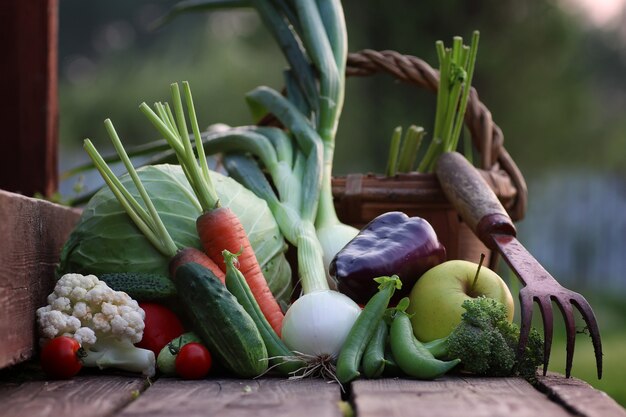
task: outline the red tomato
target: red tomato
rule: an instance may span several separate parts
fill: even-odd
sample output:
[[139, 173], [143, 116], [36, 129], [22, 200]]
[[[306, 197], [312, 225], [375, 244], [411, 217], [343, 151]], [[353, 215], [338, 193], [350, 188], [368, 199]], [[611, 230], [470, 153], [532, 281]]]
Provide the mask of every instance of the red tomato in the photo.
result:
[[81, 347], [78, 341], [70, 337], [65, 336], [61, 336], [49, 340], [43, 347], [40, 354], [40, 358], [41, 366], [44, 372], [51, 377], [61, 379], [69, 379], [78, 373], [82, 367], [79, 351]]
[[142, 302], [138, 304], [145, 311], [145, 318], [144, 320], [145, 326], [142, 340], [136, 346], [142, 348], [152, 350], [157, 357], [162, 348], [175, 338], [181, 335], [185, 331], [180, 320], [171, 310], [164, 306], [156, 303], [146, 302]]
[[191, 342], [182, 347], [176, 357], [175, 362], [176, 373], [183, 379], [201, 379], [205, 377], [211, 369], [212, 361], [211, 355], [205, 346], [200, 343], [195, 342]]

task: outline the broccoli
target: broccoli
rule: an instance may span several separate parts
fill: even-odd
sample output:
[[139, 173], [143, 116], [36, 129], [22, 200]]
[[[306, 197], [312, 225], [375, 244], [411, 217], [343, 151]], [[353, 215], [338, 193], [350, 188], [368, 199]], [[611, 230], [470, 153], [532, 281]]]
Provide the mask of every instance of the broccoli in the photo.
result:
[[132, 372], [140, 372], [147, 376], [153, 376], [155, 372], [155, 356], [152, 351], [134, 346], [143, 336], [145, 314], [136, 301], [123, 292], [114, 290], [94, 275], [66, 274], [57, 282], [53, 292], [48, 297], [48, 305], [40, 308], [36, 311], [42, 344], [47, 340], [61, 335], [72, 337], [80, 343], [86, 355], [82, 358], [83, 366], [105, 368], [116, 368]]
[[534, 379], [537, 367], [543, 363], [543, 343], [542, 338], [536, 329], [531, 329], [527, 346], [521, 358], [516, 357], [520, 331], [518, 326], [508, 321], [505, 306], [496, 300], [482, 296], [471, 300], [466, 300], [463, 304], [465, 311], [460, 324], [445, 338], [443, 356], [447, 358], [461, 358], [462, 369], [473, 374], [488, 376], [521, 376], [527, 379]]

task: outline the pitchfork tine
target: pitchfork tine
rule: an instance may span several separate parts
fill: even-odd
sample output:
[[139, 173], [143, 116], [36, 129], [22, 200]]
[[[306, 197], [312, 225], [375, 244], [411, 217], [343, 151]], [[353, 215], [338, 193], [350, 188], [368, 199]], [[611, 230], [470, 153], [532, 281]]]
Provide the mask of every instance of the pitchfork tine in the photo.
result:
[[544, 333], [544, 347], [543, 370], [543, 375], [546, 376], [550, 356], [551, 352], [551, 348], [553, 333], [553, 313], [551, 301], [550, 297], [535, 298], [538, 303], [542, 314]]
[[568, 299], [562, 301], [559, 297], [555, 297], [555, 300], [564, 318], [566, 329], [567, 344], [566, 345], [566, 378], [570, 377], [573, 359], [575, 343], [576, 332], [574, 319], [572, 306]]
[[598, 379], [601, 379], [602, 375], [602, 364], [603, 356], [599, 328], [593, 311], [590, 305], [582, 295], [579, 294], [572, 298], [572, 303], [581, 313], [589, 331], [594, 349], [596, 361]]
[[518, 348], [518, 357], [522, 357], [525, 351], [527, 344], [531, 327], [532, 318], [533, 312], [533, 300], [532, 295], [527, 294], [524, 287], [519, 293], [520, 304], [521, 312], [521, 321], [519, 341]]

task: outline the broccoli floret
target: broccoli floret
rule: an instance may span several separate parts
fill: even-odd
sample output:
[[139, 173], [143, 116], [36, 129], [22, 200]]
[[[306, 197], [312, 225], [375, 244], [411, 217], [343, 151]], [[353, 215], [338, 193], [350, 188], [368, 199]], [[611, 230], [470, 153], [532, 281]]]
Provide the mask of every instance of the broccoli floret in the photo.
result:
[[484, 296], [463, 302], [463, 306], [466, 311], [462, 317], [462, 321], [447, 338], [447, 358], [460, 358], [462, 367], [465, 371], [484, 376], [511, 376], [518, 375], [531, 380], [535, 375], [536, 369], [543, 361], [543, 340], [535, 328], [531, 330], [527, 346], [523, 356], [518, 360], [517, 351], [520, 331], [518, 326], [508, 321], [506, 307], [496, 300]]

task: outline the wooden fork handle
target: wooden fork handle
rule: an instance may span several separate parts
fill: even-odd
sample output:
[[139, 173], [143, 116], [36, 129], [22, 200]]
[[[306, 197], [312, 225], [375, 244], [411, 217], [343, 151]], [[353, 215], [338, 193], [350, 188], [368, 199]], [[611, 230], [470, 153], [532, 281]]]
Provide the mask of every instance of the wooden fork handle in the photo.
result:
[[516, 230], [511, 219], [495, 194], [481, 175], [467, 160], [464, 156], [456, 152], [446, 152], [439, 157], [436, 167], [436, 173], [440, 184], [448, 200], [455, 208], [463, 219], [485, 245], [491, 249], [497, 249], [492, 237], [495, 234], [516, 236]]

